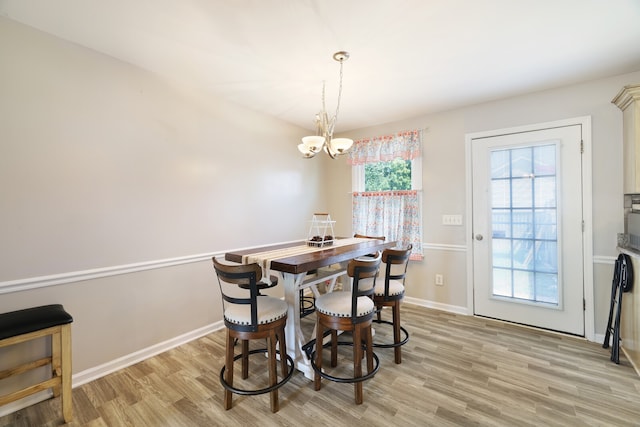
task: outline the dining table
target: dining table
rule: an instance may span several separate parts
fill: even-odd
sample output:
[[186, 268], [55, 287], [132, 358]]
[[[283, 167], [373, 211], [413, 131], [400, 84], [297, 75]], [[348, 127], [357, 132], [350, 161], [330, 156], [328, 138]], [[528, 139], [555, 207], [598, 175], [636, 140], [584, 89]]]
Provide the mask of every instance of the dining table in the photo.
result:
[[[284, 287], [284, 297], [288, 305], [288, 316], [285, 333], [287, 352], [294, 361], [294, 366], [309, 379], [313, 379], [314, 373], [307, 350], [314, 334], [305, 335], [301, 326], [300, 292], [310, 288], [315, 297], [319, 297], [318, 285], [323, 284], [327, 291], [332, 291], [339, 277], [345, 276], [348, 262], [352, 259], [394, 247], [397, 242], [366, 238], [336, 238], [328, 245], [304, 240], [231, 251], [225, 254], [225, 260], [241, 264], [257, 263], [261, 265], [264, 279], [268, 280], [272, 272], [277, 274]], [[342, 284], [350, 286], [350, 282]]]

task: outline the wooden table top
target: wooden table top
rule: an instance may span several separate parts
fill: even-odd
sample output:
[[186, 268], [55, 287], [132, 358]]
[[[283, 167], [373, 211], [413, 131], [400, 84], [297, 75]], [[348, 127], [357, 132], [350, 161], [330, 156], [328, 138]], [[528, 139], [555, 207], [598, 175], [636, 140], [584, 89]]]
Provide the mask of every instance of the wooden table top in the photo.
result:
[[[271, 269], [287, 273], [298, 274], [308, 272], [308, 271], [338, 263], [348, 261], [354, 258], [372, 253], [376, 251], [394, 247], [397, 243], [394, 241], [385, 241], [374, 239], [367, 239], [366, 241], [340, 246], [329, 246], [321, 250], [299, 255], [280, 258], [275, 259], [271, 261]], [[305, 245], [305, 240], [286, 244], [272, 245], [231, 252], [225, 254], [225, 259], [232, 262], [243, 263], [243, 256], [277, 249]]]

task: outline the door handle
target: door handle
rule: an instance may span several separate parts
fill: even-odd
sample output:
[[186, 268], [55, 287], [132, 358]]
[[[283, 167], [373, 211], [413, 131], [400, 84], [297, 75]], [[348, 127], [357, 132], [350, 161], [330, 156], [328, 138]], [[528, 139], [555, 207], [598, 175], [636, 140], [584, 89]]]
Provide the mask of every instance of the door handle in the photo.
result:
[[483, 235], [481, 234], [476, 234], [475, 237], [475, 239], [479, 241], [483, 240]]

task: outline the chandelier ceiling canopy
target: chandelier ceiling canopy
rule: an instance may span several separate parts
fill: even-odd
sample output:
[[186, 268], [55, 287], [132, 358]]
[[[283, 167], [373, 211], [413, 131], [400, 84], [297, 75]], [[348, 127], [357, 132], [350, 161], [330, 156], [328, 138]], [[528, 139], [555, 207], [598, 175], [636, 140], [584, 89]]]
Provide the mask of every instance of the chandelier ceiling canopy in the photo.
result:
[[322, 110], [316, 114], [315, 120], [316, 128], [316, 135], [302, 137], [302, 143], [298, 145], [298, 148], [305, 158], [312, 158], [319, 152], [324, 150], [333, 160], [339, 155], [345, 154], [353, 144], [353, 140], [346, 138], [333, 138], [333, 134], [339, 110], [342, 90], [343, 63], [350, 57], [349, 53], [345, 51], [340, 51], [333, 54], [333, 59], [340, 63], [339, 84], [339, 88], [336, 108], [334, 116], [329, 116], [325, 104], [325, 85], [323, 81], [322, 100]]

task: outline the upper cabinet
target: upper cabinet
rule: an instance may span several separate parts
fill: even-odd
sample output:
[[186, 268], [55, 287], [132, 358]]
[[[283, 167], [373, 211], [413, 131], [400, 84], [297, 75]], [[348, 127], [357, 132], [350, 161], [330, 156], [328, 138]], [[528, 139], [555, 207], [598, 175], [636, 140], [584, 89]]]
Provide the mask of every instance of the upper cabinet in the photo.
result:
[[625, 86], [611, 102], [618, 106], [623, 112], [623, 151], [624, 193], [640, 193], [640, 84]]

